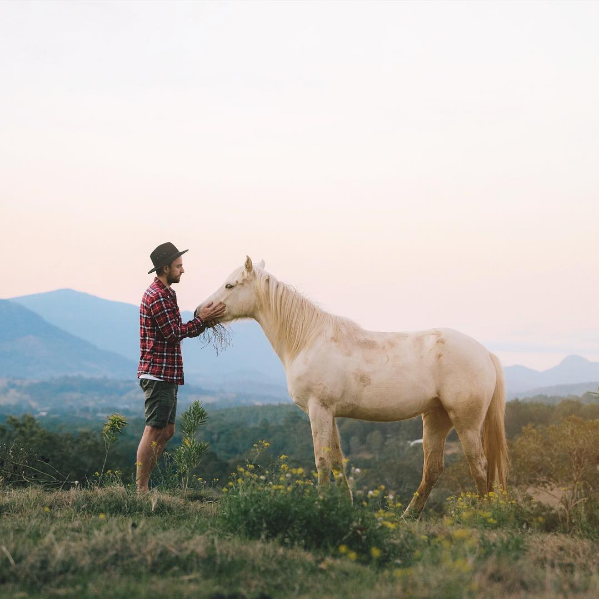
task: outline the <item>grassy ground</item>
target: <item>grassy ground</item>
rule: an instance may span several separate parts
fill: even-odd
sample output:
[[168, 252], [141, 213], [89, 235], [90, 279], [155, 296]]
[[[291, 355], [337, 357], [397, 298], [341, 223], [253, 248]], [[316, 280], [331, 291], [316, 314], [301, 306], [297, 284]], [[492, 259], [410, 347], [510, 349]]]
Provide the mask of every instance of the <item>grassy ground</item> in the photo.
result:
[[49, 492], [31, 489], [0, 491], [0, 596], [5, 597], [87, 596], [134, 597], [338, 597], [506, 597], [599, 596], [599, 543], [573, 536], [509, 529], [470, 528], [450, 520], [432, 517], [401, 525], [394, 533], [396, 543], [409, 543], [410, 559], [385, 564], [353, 562], [350, 555], [335, 550], [307, 551], [273, 541], [250, 540], [232, 532], [224, 532], [217, 517], [217, 505], [210, 501], [190, 501], [174, 495], [154, 493], [145, 499], [118, 488]]

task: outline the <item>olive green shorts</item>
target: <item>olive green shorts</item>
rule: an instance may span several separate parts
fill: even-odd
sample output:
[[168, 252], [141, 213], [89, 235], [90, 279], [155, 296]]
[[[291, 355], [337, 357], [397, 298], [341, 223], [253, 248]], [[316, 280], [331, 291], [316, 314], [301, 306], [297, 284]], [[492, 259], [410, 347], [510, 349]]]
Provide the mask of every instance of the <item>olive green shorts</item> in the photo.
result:
[[158, 428], [165, 428], [167, 423], [174, 424], [176, 416], [178, 384], [165, 381], [159, 381], [141, 378], [139, 383], [145, 395], [145, 411], [146, 425]]

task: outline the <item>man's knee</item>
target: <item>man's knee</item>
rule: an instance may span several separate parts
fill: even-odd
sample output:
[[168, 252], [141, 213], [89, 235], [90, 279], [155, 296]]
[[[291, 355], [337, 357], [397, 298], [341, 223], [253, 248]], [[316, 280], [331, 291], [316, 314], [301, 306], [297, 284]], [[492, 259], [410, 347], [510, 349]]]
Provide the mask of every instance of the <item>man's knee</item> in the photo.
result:
[[169, 423], [164, 430], [165, 440], [169, 440], [174, 436], [175, 432], [175, 425]]
[[161, 444], [165, 443], [173, 437], [175, 432], [175, 425], [170, 423], [163, 427], [159, 427], [148, 425], [146, 426], [145, 433], [151, 442], [156, 442]]
[[165, 429], [161, 427], [150, 425], [146, 425], [144, 433], [145, 435], [153, 440], [157, 440], [163, 434]]

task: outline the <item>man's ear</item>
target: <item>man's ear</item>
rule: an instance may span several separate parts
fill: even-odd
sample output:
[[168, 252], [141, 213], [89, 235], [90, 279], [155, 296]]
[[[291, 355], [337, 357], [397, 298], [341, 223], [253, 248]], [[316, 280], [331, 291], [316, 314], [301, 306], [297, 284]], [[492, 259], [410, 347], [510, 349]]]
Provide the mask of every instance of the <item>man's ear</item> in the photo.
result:
[[257, 265], [259, 268], [264, 269], [265, 267], [265, 261], [262, 259]]
[[248, 256], [246, 256], [245, 269], [248, 274], [252, 272], [253, 270], [253, 266], [251, 258]]

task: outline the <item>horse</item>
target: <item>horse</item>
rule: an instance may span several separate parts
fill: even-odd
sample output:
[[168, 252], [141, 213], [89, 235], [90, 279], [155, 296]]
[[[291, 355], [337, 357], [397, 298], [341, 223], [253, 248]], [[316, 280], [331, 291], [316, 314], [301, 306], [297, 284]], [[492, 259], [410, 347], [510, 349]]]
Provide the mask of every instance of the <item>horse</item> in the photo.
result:
[[336, 418], [342, 417], [385, 422], [409, 419], [418, 415], [422, 415], [424, 460], [422, 481], [405, 511], [404, 516], [419, 517], [434, 485], [443, 471], [445, 440], [452, 428], [456, 429], [480, 497], [488, 494], [498, 484], [505, 490], [508, 459], [504, 422], [505, 404], [505, 387], [503, 371], [499, 359], [476, 340], [458, 331], [446, 328], [404, 332], [377, 332], [366, 330], [353, 321], [324, 311], [293, 288], [266, 271], [264, 261], [256, 264], [247, 256], [245, 264], [231, 273], [222, 286], [196, 308], [195, 315], [208, 302], [222, 302], [227, 306], [219, 323], [249, 318], [258, 322], [284, 366], [290, 395], [296, 405], [309, 415], [319, 487], [330, 484], [331, 470], [339, 472], [340, 482], [351, 496]]

